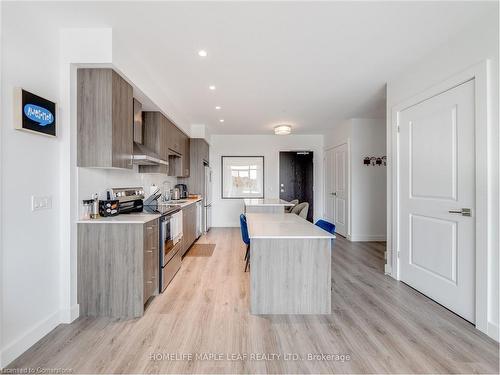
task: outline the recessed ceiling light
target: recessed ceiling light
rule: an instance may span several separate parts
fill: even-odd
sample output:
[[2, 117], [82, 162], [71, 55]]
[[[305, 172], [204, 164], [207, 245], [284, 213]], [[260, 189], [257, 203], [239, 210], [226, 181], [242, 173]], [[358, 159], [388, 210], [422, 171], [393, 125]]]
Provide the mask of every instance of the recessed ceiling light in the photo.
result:
[[203, 50], [199, 50], [198, 53], [199, 56], [202, 57], [207, 57], [208, 54], [207, 51]]
[[216, 106], [215, 108], [216, 110], [220, 110], [222, 108], [220, 106]]
[[289, 135], [291, 132], [291, 125], [283, 124], [284, 125], [279, 125], [274, 127], [274, 131], [275, 135]]
[[215, 90], [216, 88], [216, 86], [214, 85], [210, 85], [209, 88], [211, 90]]
[[222, 119], [218, 120], [222, 123], [224, 122], [224, 119]]

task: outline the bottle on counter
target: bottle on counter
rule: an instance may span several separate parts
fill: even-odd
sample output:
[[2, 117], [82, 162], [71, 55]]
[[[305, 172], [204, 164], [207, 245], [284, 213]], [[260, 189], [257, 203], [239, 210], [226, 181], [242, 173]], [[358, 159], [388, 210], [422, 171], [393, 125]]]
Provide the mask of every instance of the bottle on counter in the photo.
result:
[[95, 193], [93, 197], [93, 202], [92, 206], [91, 219], [95, 219], [99, 218], [99, 198], [97, 193]]

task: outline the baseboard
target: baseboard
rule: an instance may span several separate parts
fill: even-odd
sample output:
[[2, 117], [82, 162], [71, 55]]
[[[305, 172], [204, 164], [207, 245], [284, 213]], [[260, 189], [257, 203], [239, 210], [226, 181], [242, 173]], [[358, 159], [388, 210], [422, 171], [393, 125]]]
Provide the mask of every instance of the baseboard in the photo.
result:
[[488, 322], [488, 326], [487, 331], [488, 336], [492, 338], [496, 341], [499, 342], [499, 325], [492, 322]]
[[350, 236], [350, 240], [353, 242], [360, 242], [379, 241], [386, 241], [386, 236], [385, 234], [383, 235], [352, 235]]
[[385, 264], [384, 267], [384, 273], [387, 275], [392, 276], [392, 268], [389, 264]]
[[22, 354], [38, 341], [60, 324], [60, 311], [56, 311], [45, 319], [36, 324], [19, 337], [6, 345], [2, 348], [0, 356], [2, 363], [0, 363], [0, 369], [6, 366]]
[[79, 316], [79, 306], [80, 305], [76, 304], [71, 307], [72, 308], [66, 309], [61, 309], [60, 312], [60, 323], [64, 323], [68, 324], [72, 322], [78, 318]]

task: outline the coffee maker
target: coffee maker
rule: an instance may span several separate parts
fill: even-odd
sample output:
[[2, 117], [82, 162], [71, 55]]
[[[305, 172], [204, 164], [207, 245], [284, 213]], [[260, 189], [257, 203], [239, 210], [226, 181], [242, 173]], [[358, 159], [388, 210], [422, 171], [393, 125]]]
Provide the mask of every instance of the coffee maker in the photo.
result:
[[186, 199], [188, 196], [188, 192], [187, 185], [185, 184], [177, 184], [176, 183], [175, 188], [178, 188], [180, 193], [179, 196], [180, 199]]

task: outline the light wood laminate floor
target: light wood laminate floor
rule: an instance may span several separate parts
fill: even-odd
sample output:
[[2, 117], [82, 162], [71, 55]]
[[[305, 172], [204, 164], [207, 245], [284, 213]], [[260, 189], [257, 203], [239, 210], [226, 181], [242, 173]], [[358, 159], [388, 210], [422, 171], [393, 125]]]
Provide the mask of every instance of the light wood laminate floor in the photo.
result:
[[[81, 318], [69, 325], [60, 325], [9, 366], [69, 369], [76, 373], [334, 373], [498, 373], [498, 344], [478, 331], [469, 323], [407, 286], [383, 275], [384, 243], [351, 243], [341, 238], [337, 239], [332, 257], [332, 315], [319, 316], [253, 316], [249, 314], [249, 274], [244, 272], [244, 249], [238, 228], [214, 228], [198, 243], [216, 243], [212, 256], [186, 257], [180, 271], [165, 293], [155, 298], [142, 318], [124, 321], [100, 318]], [[308, 360], [307, 354], [349, 354], [349, 360], [337, 361], [333, 358]], [[212, 360], [179, 358], [191, 354], [222, 355]], [[252, 353], [280, 354], [280, 358], [249, 358]], [[228, 360], [227, 355], [249, 355], [246, 359]], [[284, 359], [286, 353], [302, 356], [299, 360]], [[177, 354], [176, 360], [167, 360], [167, 354]]]

